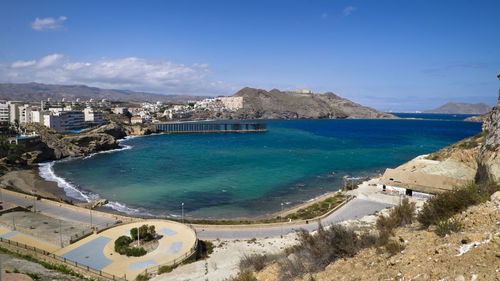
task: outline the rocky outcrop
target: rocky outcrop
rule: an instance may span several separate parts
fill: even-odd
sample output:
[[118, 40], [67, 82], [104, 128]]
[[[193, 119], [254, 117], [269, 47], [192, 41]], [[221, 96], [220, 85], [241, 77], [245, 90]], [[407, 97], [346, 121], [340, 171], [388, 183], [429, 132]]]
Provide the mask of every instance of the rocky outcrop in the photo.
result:
[[246, 87], [232, 96], [237, 97], [244, 97], [244, 108], [232, 114], [231, 119], [345, 119], [349, 118], [364, 119], [387, 118], [398, 118], [392, 115], [371, 108], [362, 106], [346, 99], [340, 97], [330, 92], [323, 94], [284, 92], [274, 89], [269, 92], [261, 89], [256, 89]]
[[476, 177], [479, 182], [486, 182], [489, 180], [493, 180], [497, 181], [500, 180], [500, 90], [499, 92], [499, 99], [496, 106], [494, 107], [489, 115], [483, 123], [483, 131], [485, 135], [485, 139], [484, 144], [481, 149], [481, 152], [478, 158], [478, 173]]
[[479, 115], [468, 117], [463, 121], [476, 122], [484, 122], [489, 117], [490, 113], [491, 112], [489, 112]]

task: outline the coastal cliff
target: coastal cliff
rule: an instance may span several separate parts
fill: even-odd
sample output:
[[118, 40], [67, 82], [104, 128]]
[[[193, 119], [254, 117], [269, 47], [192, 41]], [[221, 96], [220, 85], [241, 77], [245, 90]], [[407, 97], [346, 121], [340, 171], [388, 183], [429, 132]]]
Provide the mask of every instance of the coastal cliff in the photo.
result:
[[233, 95], [233, 97], [243, 97], [244, 101], [243, 108], [232, 114], [232, 119], [348, 119], [355, 119], [398, 118], [390, 114], [378, 111], [374, 109], [360, 105], [329, 92], [323, 94], [286, 92], [274, 89], [269, 92], [265, 90], [245, 87]]
[[485, 141], [478, 156], [478, 169], [477, 180], [483, 182], [487, 182], [488, 180], [492, 180], [496, 181], [500, 180], [500, 90], [499, 93], [499, 100], [486, 119], [483, 124], [483, 131], [485, 135]]
[[24, 126], [24, 130], [36, 132], [40, 137], [40, 142], [34, 145], [23, 147], [19, 153], [18, 157], [5, 157], [0, 159], [0, 168], [4, 171], [8, 171], [19, 168], [30, 168], [40, 162], [58, 160], [69, 157], [76, 157], [87, 156], [93, 153], [119, 148], [119, 139], [132, 135], [147, 135], [153, 132], [149, 126], [123, 124], [111, 123], [86, 131], [79, 133], [59, 133], [54, 130], [38, 124], [28, 124]]

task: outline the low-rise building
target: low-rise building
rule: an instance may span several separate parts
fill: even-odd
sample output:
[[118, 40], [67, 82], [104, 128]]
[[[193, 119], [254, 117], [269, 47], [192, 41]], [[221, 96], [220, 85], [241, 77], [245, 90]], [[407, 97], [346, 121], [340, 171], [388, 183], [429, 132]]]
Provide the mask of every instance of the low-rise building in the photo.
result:
[[112, 112], [115, 114], [126, 114], [128, 113], [128, 109], [123, 107], [116, 107], [112, 109]]
[[466, 180], [441, 175], [427, 174], [416, 172], [403, 171], [395, 169], [387, 169], [377, 185], [378, 189], [387, 193], [398, 195], [405, 195], [424, 198], [432, 197], [432, 195], [451, 190], [455, 187], [462, 186], [470, 182]]
[[145, 120], [142, 117], [138, 116], [135, 116], [131, 117], [131, 124], [140, 124], [144, 123]]

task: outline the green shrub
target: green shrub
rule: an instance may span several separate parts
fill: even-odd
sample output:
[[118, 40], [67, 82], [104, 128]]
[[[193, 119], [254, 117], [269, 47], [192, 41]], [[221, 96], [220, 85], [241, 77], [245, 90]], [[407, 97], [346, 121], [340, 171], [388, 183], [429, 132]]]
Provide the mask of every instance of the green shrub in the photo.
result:
[[135, 248], [126, 248], [126, 250], [125, 254], [128, 256], [134, 256], [136, 257], [145, 255], [148, 252], [143, 248], [137, 248], [133, 247]]
[[116, 252], [122, 254], [126, 254], [127, 249], [129, 248], [129, 244], [133, 241], [129, 236], [121, 236], [115, 240], [115, 248], [114, 248]]
[[437, 222], [435, 232], [438, 236], [443, 237], [454, 232], [460, 232], [463, 228], [464, 226], [462, 222], [458, 219], [446, 219], [448, 220], [444, 220]]
[[340, 258], [348, 257], [352, 257], [360, 250], [364, 248], [373, 246], [377, 238], [368, 234], [359, 235], [353, 230], [340, 225], [332, 225], [329, 229], [324, 229], [320, 223], [317, 233], [313, 235], [305, 230], [298, 231], [299, 244], [287, 250], [287, 254], [290, 254], [296, 258], [284, 258], [279, 261], [280, 265], [280, 279], [287, 280], [291, 280], [308, 272], [315, 272], [323, 269], [332, 262]]
[[415, 203], [410, 203], [408, 198], [404, 198], [401, 203], [401, 204], [393, 208], [390, 212], [388, 216], [379, 216], [376, 222], [376, 227], [379, 232], [379, 239], [378, 243], [380, 247], [388, 243], [389, 239], [394, 233], [394, 228], [398, 227], [413, 223], [415, 216]]
[[396, 253], [400, 253], [405, 248], [404, 244], [403, 244], [398, 241], [389, 241], [385, 246], [386, 251], [392, 256], [398, 254]]
[[165, 266], [161, 266], [158, 270], [158, 274], [168, 273], [172, 271], [176, 267], [172, 266], [164, 265]]
[[142, 256], [146, 254], [147, 253], [145, 249], [141, 247], [142, 248], [134, 248], [136, 247], [131, 248], [130, 245], [133, 241], [129, 236], [120, 236], [119, 238], [115, 240], [115, 251], [120, 254], [122, 255], [133, 256]]
[[247, 269], [250, 269], [255, 271], [259, 271], [263, 269], [272, 259], [268, 256], [263, 254], [257, 254], [249, 255], [245, 254], [240, 260], [239, 267], [241, 271], [243, 271]]
[[147, 225], [143, 225], [138, 228], [133, 228], [130, 230], [130, 234], [133, 240], [137, 240], [138, 238], [138, 230], [139, 232], [139, 236], [140, 240], [146, 241], [150, 241], [154, 239], [156, 235], [156, 233], [154, 225], [149, 226]]
[[253, 273], [249, 270], [246, 270], [239, 272], [237, 276], [229, 280], [234, 281], [257, 281], [256, 277], [254, 277]]
[[458, 188], [439, 194], [434, 197], [427, 200], [417, 218], [417, 219], [425, 228], [440, 221], [445, 220], [473, 205], [477, 204], [483, 201], [485, 197], [480, 195], [480, 189], [478, 185], [472, 183], [465, 186]]
[[149, 274], [145, 273], [146, 274], [139, 274], [136, 278], [135, 280], [138, 281], [148, 281], [150, 278]]

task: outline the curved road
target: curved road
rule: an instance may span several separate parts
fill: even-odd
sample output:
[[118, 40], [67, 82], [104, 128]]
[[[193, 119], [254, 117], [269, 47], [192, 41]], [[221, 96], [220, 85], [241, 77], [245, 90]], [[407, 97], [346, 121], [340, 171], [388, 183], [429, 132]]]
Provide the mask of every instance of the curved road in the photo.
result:
[[[281, 226], [257, 227], [244, 227], [240, 228], [234, 227], [212, 227], [208, 226], [204, 227], [193, 225], [200, 239], [246, 239], [259, 238], [274, 237], [294, 232], [300, 229], [305, 229], [309, 231], [315, 230], [319, 227], [317, 223], [312, 223], [308, 224], [284, 224]], [[362, 218], [364, 216], [372, 214], [385, 208], [394, 206], [394, 205], [355, 198], [321, 221], [321, 223], [325, 226], [343, 221]]]

